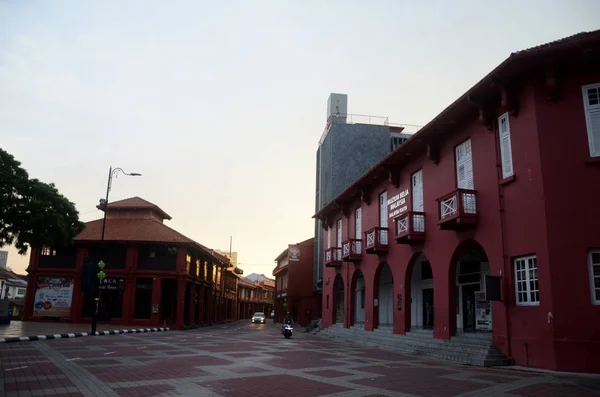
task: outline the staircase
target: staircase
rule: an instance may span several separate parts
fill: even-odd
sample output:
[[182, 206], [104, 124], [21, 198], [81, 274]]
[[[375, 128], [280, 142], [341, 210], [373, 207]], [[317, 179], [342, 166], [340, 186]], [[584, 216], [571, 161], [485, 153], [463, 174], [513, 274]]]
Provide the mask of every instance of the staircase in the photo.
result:
[[510, 361], [499, 352], [492, 344], [492, 335], [488, 333], [476, 333], [460, 334], [448, 340], [434, 339], [432, 330], [417, 329], [412, 330], [405, 335], [393, 334], [392, 327], [381, 327], [372, 331], [365, 331], [362, 324], [346, 328], [339, 324], [335, 324], [319, 332], [320, 335], [351, 341], [367, 345], [372, 345], [386, 349], [394, 350], [406, 353], [436, 358], [461, 364], [486, 367], [510, 365]]

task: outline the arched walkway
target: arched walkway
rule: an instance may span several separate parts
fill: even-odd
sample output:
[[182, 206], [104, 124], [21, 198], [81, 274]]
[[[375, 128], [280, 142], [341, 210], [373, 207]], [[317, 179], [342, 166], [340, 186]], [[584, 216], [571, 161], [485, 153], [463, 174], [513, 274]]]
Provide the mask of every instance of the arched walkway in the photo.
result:
[[350, 325], [359, 324], [365, 324], [365, 279], [362, 273], [358, 269], [354, 274], [352, 281], [351, 288], [353, 292], [350, 299], [351, 309], [351, 320]]
[[393, 283], [393, 275], [390, 267], [386, 262], [380, 266], [378, 273], [375, 278], [375, 281], [377, 288], [374, 289], [377, 293], [375, 297], [378, 301], [378, 307], [375, 308], [378, 314], [378, 318], [376, 324], [377, 327], [386, 326], [393, 326], [394, 320], [394, 301], [393, 296], [394, 292]]
[[475, 241], [471, 240], [459, 245], [455, 251], [450, 268], [450, 280], [455, 279], [456, 283], [455, 296], [457, 305], [453, 305], [456, 316], [456, 334], [479, 332], [492, 332], [492, 304], [486, 299], [485, 288], [485, 275], [490, 273], [490, 264], [486, 253], [482, 246]]
[[344, 284], [342, 276], [338, 274], [335, 279], [334, 284], [334, 312], [333, 323], [337, 323], [342, 324], [344, 323], [344, 313], [345, 309], [344, 304]]
[[409, 293], [406, 299], [408, 312], [405, 319], [407, 330], [413, 329], [433, 329], [434, 325], [434, 290], [433, 273], [431, 265], [429, 261], [425, 255], [421, 253], [415, 256], [409, 265], [407, 271], [407, 285], [410, 285]]

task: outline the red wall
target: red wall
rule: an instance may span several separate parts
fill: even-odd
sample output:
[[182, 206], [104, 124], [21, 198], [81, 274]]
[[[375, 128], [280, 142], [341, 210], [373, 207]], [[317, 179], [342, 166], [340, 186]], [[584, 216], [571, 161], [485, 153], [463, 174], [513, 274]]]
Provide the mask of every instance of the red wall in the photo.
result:
[[299, 297], [313, 296], [313, 283], [312, 285], [313, 275], [314, 249], [314, 239], [311, 239], [296, 245], [300, 250], [299, 261], [290, 261], [288, 265], [288, 296]]
[[552, 318], [548, 321], [548, 312], [540, 314], [540, 318], [554, 333], [554, 344], [557, 360], [557, 369], [565, 371], [581, 371], [591, 368], [600, 373], [600, 306], [592, 304], [587, 254], [588, 250], [600, 248], [600, 162], [591, 162], [583, 107], [582, 86], [600, 83], [600, 66], [596, 64], [574, 66], [564, 71], [565, 78], [562, 82], [559, 100], [553, 102], [545, 100], [545, 90], [539, 83], [535, 85], [536, 109], [539, 134], [540, 155], [544, 166], [543, 182], [546, 213], [549, 266], [551, 277], [553, 304]]
[[[504, 182], [500, 174], [497, 123], [497, 117], [506, 111], [495, 108], [493, 131], [489, 130], [473, 117], [471, 122], [457, 126], [441, 146], [438, 165], [423, 155], [402, 168], [399, 188], [388, 185], [386, 178], [372, 193], [370, 206], [357, 199], [349, 207], [349, 217], [343, 217], [343, 240], [354, 237], [354, 209], [362, 204], [362, 232], [379, 225], [379, 194], [387, 188], [388, 198], [405, 189], [410, 189], [411, 174], [422, 167], [426, 218], [426, 241], [414, 247], [394, 243], [394, 223], [390, 220], [390, 244], [388, 255], [365, 254], [357, 265], [345, 261], [340, 269], [324, 267], [323, 328], [333, 324], [335, 300], [333, 287], [336, 274], [342, 275], [345, 291], [350, 289], [353, 275], [362, 270], [366, 284], [366, 330], [377, 327], [377, 315], [373, 309], [373, 300], [377, 292], [377, 272], [382, 263], [389, 262], [394, 278], [394, 295], [401, 293], [403, 309], [410, 305], [405, 290], [413, 260], [422, 251], [431, 263], [434, 277], [434, 337], [448, 339], [456, 328], [455, 301], [455, 267], [461, 243], [474, 241], [481, 245], [489, 258], [491, 275], [502, 275], [503, 302], [493, 302], [493, 343], [517, 364], [557, 370], [600, 372], [600, 307], [591, 304], [587, 249], [600, 247], [600, 208], [597, 204], [600, 196], [600, 163], [588, 164], [589, 155], [581, 89], [582, 85], [600, 82], [600, 73], [590, 70], [573, 70], [562, 77], [562, 96], [555, 103], [546, 99], [545, 90], [539, 77], [524, 82], [518, 92], [520, 111], [510, 119], [514, 180]], [[478, 222], [474, 230], [466, 232], [439, 230], [437, 226], [438, 209], [436, 199], [457, 188], [454, 147], [470, 137], [472, 142], [474, 185], [477, 192]], [[537, 255], [540, 296], [540, 306], [516, 306], [513, 258], [530, 254]], [[405, 310], [394, 310], [394, 332], [403, 334], [411, 323]], [[351, 325], [349, 294], [345, 293], [345, 326]], [[332, 246], [335, 246], [336, 220], [343, 215], [339, 213], [332, 218]], [[411, 208], [412, 191], [406, 203]]]

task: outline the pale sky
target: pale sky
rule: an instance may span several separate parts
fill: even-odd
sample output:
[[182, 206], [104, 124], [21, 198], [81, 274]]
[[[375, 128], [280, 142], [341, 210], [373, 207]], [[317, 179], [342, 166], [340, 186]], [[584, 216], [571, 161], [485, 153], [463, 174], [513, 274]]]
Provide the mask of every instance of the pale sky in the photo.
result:
[[[424, 125], [513, 52], [600, 26], [600, 1], [596, 0], [415, 1], [392, 0], [212, 1], [34, 1], [0, 0], [0, 146], [16, 157], [33, 178], [55, 183], [62, 194], [75, 203], [84, 222], [103, 216], [95, 207], [105, 192], [109, 165], [144, 174], [142, 178], [120, 177], [114, 181], [110, 202], [137, 195], [158, 205], [174, 218], [167, 225], [211, 248], [229, 249], [229, 235], [245, 274], [256, 272], [271, 275], [274, 258], [290, 244], [312, 237], [315, 188], [315, 152], [326, 121], [326, 101], [331, 92], [348, 94], [348, 112], [389, 117], [391, 122]], [[23, 272], [29, 260], [10, 248], [9, 263], [17, 272]]]

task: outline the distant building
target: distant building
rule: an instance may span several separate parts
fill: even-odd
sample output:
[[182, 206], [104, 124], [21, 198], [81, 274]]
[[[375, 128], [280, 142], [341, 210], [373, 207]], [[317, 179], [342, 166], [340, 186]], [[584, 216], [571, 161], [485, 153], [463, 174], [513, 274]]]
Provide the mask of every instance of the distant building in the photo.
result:
[[275, 280], [267, 279], [261, 281], [255, 280], [251, 280], [245, 277], [240, 277], [238, 285], [238, 297], [239, 307], [238, 311], [240, 319], [250, 319], [255, 312], [263, 312], [268, 319], [274, 307]]
[[0, 268], [5, 269], [7, 268], [7, 265], [8, 251], [0, 250]]
[[[375, 164], [407, 140], [412, 134], [418, 130], [418, 126], [404, 125], [391, 125], [386, 117], [348, 114], [348, 95], [331, 93], [328, 100], [327, 109], [327, 123], [320, 140], [316, 155], [316, 183], [315, 212], [319, 211], [352, 183], [364, 174]], [[313, 288], [318, 292], [322, 291], [323, 263], [323, 250], [330, 247], [324, 247], [323, 223], [317, 219], [315, 223], [315, 241], [313, 281]]]
[[7, 299], [11, 301], [12, 305], [11, 313], [13, 319], [20, 319], [24, 304], [24, 299], [26, 294], [27, 282], [23, 277], [5, 269], [0, 269], [0, 299]]
[[277, 265], [273, 271], [275, 278], [275, 322], [282, 322], [287, 312], [291, 315], [294, 322], [301, 326], [306, 326], [321, 316], [321, 306], [320, 295], [313, 290], [313, 263], [314, 237], [297, 244], [290, 244], [275, 260]]
[[214, 251], [229, 258], [232, 264], [236, 267], [238, 266], [238, 253], [236, 252], [231, 252], [231, 256], [230, 253], [230, 251], [226, 250], [214, 249]]

